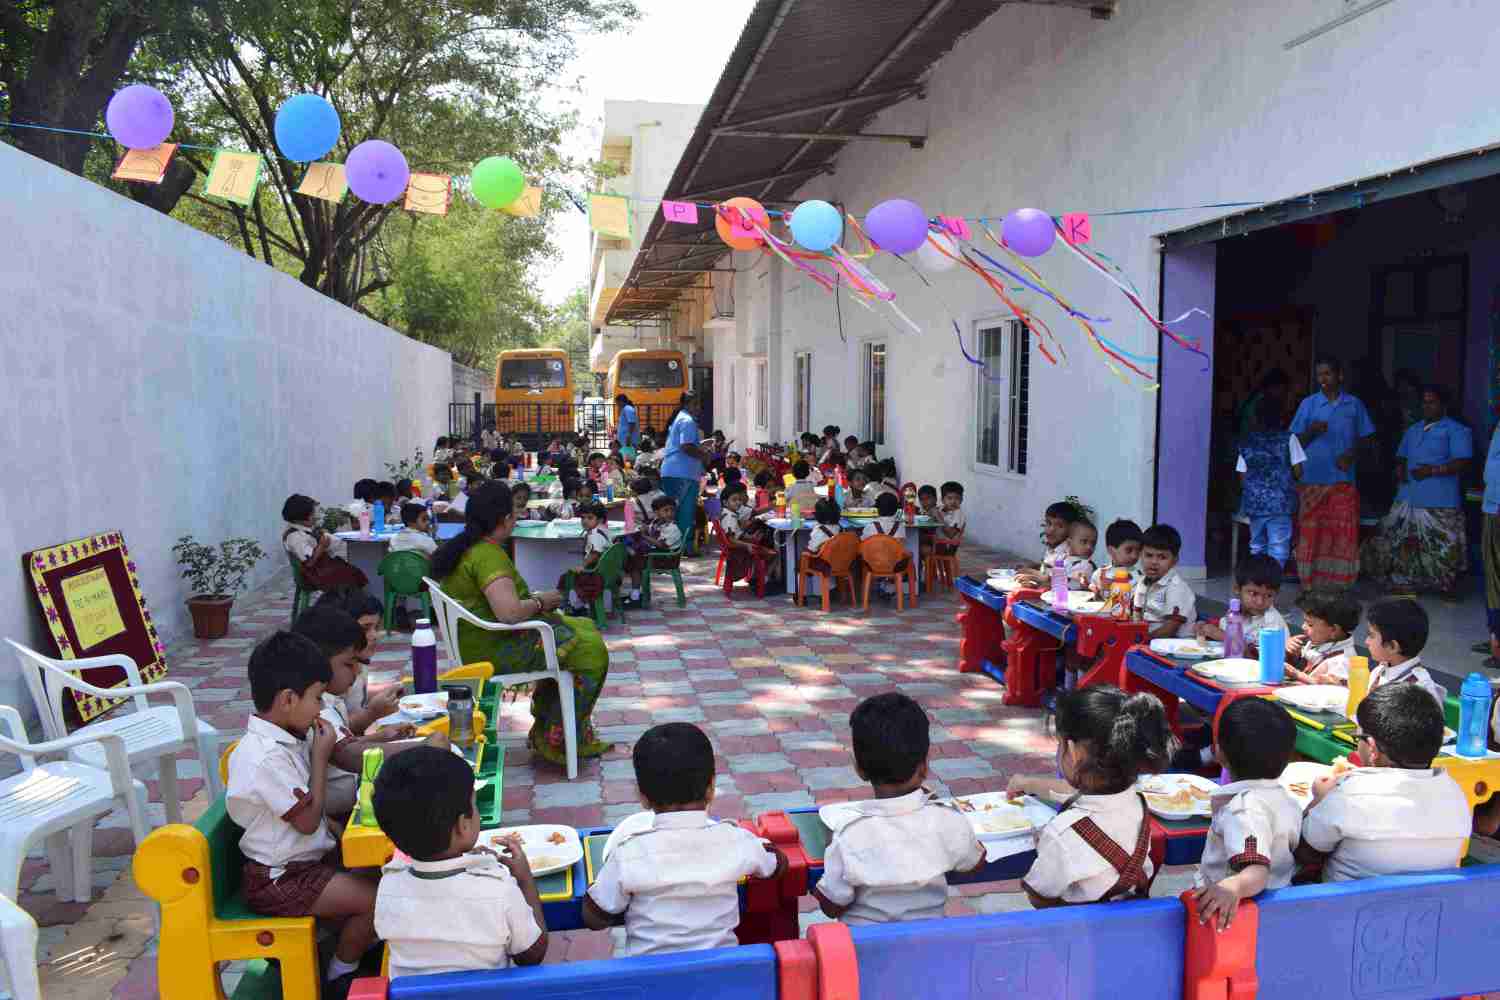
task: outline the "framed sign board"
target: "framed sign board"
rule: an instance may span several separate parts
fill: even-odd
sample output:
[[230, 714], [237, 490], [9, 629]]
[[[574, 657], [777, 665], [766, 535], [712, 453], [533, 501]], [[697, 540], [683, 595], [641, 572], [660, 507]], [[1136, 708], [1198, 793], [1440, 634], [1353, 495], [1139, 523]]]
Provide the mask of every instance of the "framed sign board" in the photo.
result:
[[[165, 651], [141, 590], [136, 565], [120, 532], [107, 532], [24, 553], [23, 564], [56, 658], [70, 660], [114, 654], [128, 655], [137, 664], [144, 684], [166, 677]], [[121, 699], [106, 699], [69, 691], [80, 721], [87, 722], [117, 705]], [[116, 666], [82, 670], [81, 679], [100, 688], [116, 687], [126, 683], [125, 672]]]

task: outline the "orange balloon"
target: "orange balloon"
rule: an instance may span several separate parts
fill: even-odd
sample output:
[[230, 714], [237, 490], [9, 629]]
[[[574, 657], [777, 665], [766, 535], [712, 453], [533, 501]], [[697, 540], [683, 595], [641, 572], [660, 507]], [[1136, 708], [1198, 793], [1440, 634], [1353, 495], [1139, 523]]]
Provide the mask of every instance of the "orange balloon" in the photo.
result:
[[[725, 243], [736, 250], [754, 250], [760, 247], [764, 241], [757, 231], [742, 224], [731, 224], [724, 214], [716, 212], [716, 230]], [[735, 209], [744, 220], [750, 220], [764, 228], [769, 228], [769, 217], [762, 205], [753, 199], [746, 197], [734, 197], [722, 203], [727, 208]]]

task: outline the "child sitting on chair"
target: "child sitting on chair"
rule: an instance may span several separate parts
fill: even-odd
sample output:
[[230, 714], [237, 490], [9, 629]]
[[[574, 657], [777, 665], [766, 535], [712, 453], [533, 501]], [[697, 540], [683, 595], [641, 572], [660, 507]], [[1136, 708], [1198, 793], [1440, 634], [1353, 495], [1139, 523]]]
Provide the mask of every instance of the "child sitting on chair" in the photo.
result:
[[1158, 524], [1143, 532], [1142, 547], [1143, 575], [1133, 594], [1133, 608], [1138, 618], [1150, 624], [1149, 638], [1191, 637], [1196, 619], [1196, 595], [1176, 570], [1181, 544], [1181, 534], [1170, 525]]
[[791, 471], [795, 481], [785, 489], [785, 499], [789, 510], [792, 503], [797, 503], [804, 517], [815, 508], [819, 498], [815, 486], [811, 479], [811, 468], [805, 460], [800, 460], [793, 464]]
[[710, 819], [707, 811], [714, 798], [714, 750], [706, 735], [693, 724], [678, 722], [654, 726], [637, 741], [631, 756], [642, 805], [655, 814], [649, 828], [623, 839], [609, 854], [583, 901], [583, 921], [590, 930], [624, 925], [627, 955], [634, 956], [728, 947], [737, 943], [734, 930], [740, 921], [738, 883], [744, 877], [775, 878], [787, 865], [779, 851], [734, 823]]
[[304, 581], [310, 590], [326, 590], [345, 585], [363, 588], [368, 582], [364, 572], [343, 559], [344, 544], [331, 534], [313, 525], [318, 501], [304, 495], [292, 495], [283, 504], [282, 515], [285, 525], [282, 535], [283, 547], [298, 564]]
[[839, 535], [841, 531], [841, 513], [837, 504], [833, 500], [824, 498], [818, 501], [814, 509], [814, 515], [817, 523], [811, 529], [806, 547], [800, 561], [817, 572], [826, 573], [831, 570], [829, 564], [818, 555], [826, 543]]
[[1415, 601], [1408, 598], [1388, 598], [1372, 604], [1366, 611], [1367, 630], [1366, 645], [1377, 665], [1370, 670], [1369, 687], [1371, 691], [1390, 684], [1413, 685], [1424, 690], [1435, 699], [1441, 710], [1446, 700], [1446, 690], [1434, 680], [1422, 663], [1420, 655], [1429, 637], [1429, 619], [1424, 609]]
[[606, 527], [606, 513], [602, 504], [591, 502], [577, 506], [576, 512], [584, 531], [582, 561], [580, 566], [564, 573], [559, 579], [558, 589], [568, 596], [574, 614], [585, 617], [590, 614], [590, 606], [601, 594], [604, 581], [594, 569], [603, 555], [611, 546], [612, 540]]
[[[680, 553], [682, 538], [681, 529], [675, 524], [676, 504], [670, 497], [658, 496], [653, 503], [652, 518], [635, 534], [628, 536], [631, 554], [627, 560], [627, 569], [631, 575], [632, 587], [628, 601], [637, 605], [641, 602], [641, 591], [647, 556], [654, 553]], [[672, 559], [670, 564], [675, 565], [678, 560]]]
[[1303, 612], [1303, 632], [1288, 639], [1287, 658], [1287, 675], [1293, 681], [1304, 684], [1337, 684], [1347, 686], [1349, 658], [1356, 655], [1353, 634], [1361, 619], [1361, 607], [1358, 601], [1342, 592], [1322, 591], [1307, 591], [1299, 597], [1297, 605]]
[[429, 557], [436, 551], [436, 542], [432, 537], [429, 530], [430, 521], [427, 509], [424, 505], [414, 502], [409, 502], [401, 504], [400, 515], [404, 528], [393, 536], [389, 544], [389, 552], [416, 551]]
[[1093, 575], [1096, 570], [1092, 558], [1097, 545], [1097, 528], [1087, 518], [1081, 518], [1071, 526], [1068, 542], [1068, 554], [1064, 560], [1064, 568], [1069, 587], [1073, 590], [1086, 590]]
[[[1237, 566], [1232, 594], [1239, 599], [1243, 618], [1243, 631], [1247, 652], [1258, 647], [1259, 636], [1262, 629], [1272, 629], [1287, 632], [1288, 628], [1285, 620], [1275, 606], [1282, 579], [1281, 563], [1267, 554], [1250, 556]], [[1224, 638], [1223, 621], [1217, 622], [1197, 622], [1194, 627], [1195, 634], [1201, 639], [1220, 641]]]
[[1132, 588], [1141, 580], [1143, 572], [1139, 565], [1143, 532], [1135, 522], [1123, 519], [1112, 522], [1106, 530], [1105, 541], [1110, 563], [1095, 570], [1090, 580], [1090, 588], [1097, 597], [1107, 593], [1117, 569], [1127, 569]]
[[861, 538], [865, 539], [877, 536], [887, 536], [899, 539], [906, 539], [906, 527], [904, 519], [900, 514], [900, 507], [897, 495], [890, 493], [881, 493], [875, 499], [876, 517], [862, 529]]
[[544, 509], [544, 513], [551, 519], [567, 520], [578, 516], [578, 511], [593, 502], [593, 487], [586, 478], [570, 479], [564, 486], [565, 498], [552, 501]]
[[538, 891], [519, 837], [513, 834], [498, 841], [505, 855], [475, 846], [480, 832], [473, 768], [461, 757], [436, 747], [419, 747], [383, 764], [375, 783], [373, 806], [379, 826], [411, 861], [391, 862], [384, 868], [375, 897], [374, 928], [389, 950], [389, 976], [399, 977], [541, 964], [547, 952], [548, 936]]
[[1021, 586], [1031, 588], [1043, 588], [1049, 586], [1051, 568], [1055, 562], [1068, 556], [1068, 544], [1073, 524], [1083, 517], [1075, 505], [1065, 501], [1059, 501], [1048, 506], [1044, 512], [1043, 529], [1044, 550], [1040, 564], [1021, 564], [1015, 577]]
[[741, 579], [750, 575], [755, 564], [764, 564], [772, 578], [779, 578], [779, 571], [774, 548], [767, 537], [767, 525], [754, 519], [754, 512], [749, 508], [746, 490], [742, 485], [734, 484], [720, 494], [723, 507], [719, 522], [728, 549], [725, 554], [728, 579]]
[[849, 717], [856, 774], [872, 786], [875, 798], [850, 804], [851, 811], [859, 814], [836, 831], [825, 853], [825, 872], [812, 892], [825, 915], [855, 925], [942, 917], [948, 891], [946, 875], [977, 872], [985, 863], [985, 851], [966, 818], [954, 807], [938, 800], [922, 786], [927, 777], [930, 742], [928, 715], [916, 701], [898, 692], [889, 692], [864, 699]]

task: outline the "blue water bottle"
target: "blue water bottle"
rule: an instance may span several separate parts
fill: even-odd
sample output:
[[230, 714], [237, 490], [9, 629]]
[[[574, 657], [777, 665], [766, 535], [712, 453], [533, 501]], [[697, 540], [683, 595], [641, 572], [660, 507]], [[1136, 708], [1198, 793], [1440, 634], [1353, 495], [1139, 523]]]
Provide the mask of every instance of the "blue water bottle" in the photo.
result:
[[613, 482], [609, 481], [606, 486], [606, 501], [612, 503], [614, 499], [614, 489]]
[[372, 506], [372, 525], [374, 533], [378, 533], [385, 530], [386, 526], [386, 515], [385, 506], [382, 501], [376, 500]]
[[1258, 637], [1258, 647], [1261, 682], [1265, 684], [1278, 684], [1285, 680], [1285, 661], [1287, 633], [1281, 628], [1261, 628]]
[[1486, 757], [1492, 697], [1492, 691], [1488, 678], [1477, 672], [1470, 672], [1461, 686], [1460, 703], [1460, 718], [1456, 749], [1458, 756], [1481, 758]]

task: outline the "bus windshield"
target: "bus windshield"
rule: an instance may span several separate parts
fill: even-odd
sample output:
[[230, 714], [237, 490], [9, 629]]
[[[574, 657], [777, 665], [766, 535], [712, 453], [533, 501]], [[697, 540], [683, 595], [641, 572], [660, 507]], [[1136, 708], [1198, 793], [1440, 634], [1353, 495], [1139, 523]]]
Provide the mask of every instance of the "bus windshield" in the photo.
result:
[[621, 361], [620, 365], [619, 384], [621, 388], [651, 389], [678, 388], [684, 386], [684, 380], [681, 362], [677, 359], [661, 358], [657, 359], [643, 358], [628, 358]]
[[559, 359], [535, 358], [504, 359], [501, 368], [501, 387], [507, 389], [555, 388], [565, 387], [564, 363]]

